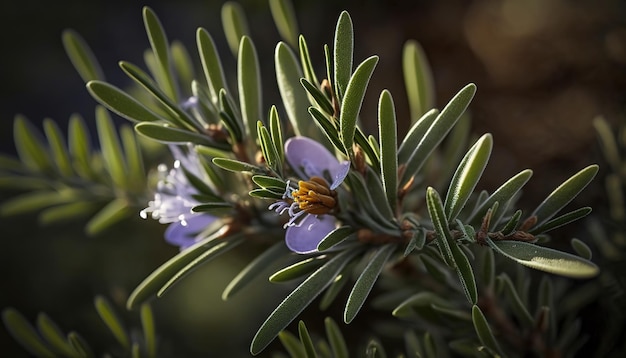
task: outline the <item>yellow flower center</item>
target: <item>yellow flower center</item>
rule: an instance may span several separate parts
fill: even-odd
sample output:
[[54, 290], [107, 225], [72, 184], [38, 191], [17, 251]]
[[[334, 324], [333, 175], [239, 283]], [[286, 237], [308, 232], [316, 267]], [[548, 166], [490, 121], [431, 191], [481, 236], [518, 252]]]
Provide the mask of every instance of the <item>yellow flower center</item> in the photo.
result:
[[317, 215], [321, 215], [329, 213], [336, 205], [336, 192], [330, 189], [329, 185], [326, 180], [318, 176], [314, 176], [308, 181], [298, 181], [298, 190], [293, 191], [292, 193], [294, 200], [298, 205], [300, 209], [310, 214]]

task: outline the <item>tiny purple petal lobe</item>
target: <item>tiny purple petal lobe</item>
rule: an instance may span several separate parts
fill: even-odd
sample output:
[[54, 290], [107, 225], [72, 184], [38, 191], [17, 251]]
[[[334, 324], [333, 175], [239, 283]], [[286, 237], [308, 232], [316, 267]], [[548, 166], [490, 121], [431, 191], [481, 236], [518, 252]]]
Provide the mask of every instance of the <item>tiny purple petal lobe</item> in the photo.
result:
[[182, 221], [175, 222], [169, 225], [164, 234], [167, 243], [177, 246], [182, 250], [194, 244], [199, 233], [200, 233], [217, 218], [207, 214], [203, 215], [194, 216], [186, 220], [187, 225], [183, 225]]
[[317, 176], [324, 177], [324, 170], [329, 172], [334, 182], [336, 178], [343, 176], [345, 178], [347, 171], [344, 164], [347, 163], [349, 169], [349, 162], [339, 163], [336, 157], [321, 144], [316, 141], [306, 137], [297, 136], [288, 139], [285, 144], [285, 155], [290, 165], [301, 178], [307, 179], [313, 176]]
[[307, 254], [317, 252], [317, 246], [328, 234], [335, 229], [335, 221], [334, 217], [327, 215], [317, 216], [308, 214], [297, 226], [291, 226], [287, 228], [285, 238], [287, 247], [292, 251], [299, 254]]

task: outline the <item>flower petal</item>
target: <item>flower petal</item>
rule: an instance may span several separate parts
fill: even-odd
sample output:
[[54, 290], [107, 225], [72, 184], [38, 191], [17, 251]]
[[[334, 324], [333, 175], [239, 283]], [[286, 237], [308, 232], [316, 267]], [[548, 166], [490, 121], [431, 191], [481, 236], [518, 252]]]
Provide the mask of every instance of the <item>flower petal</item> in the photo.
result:
[[333, 175], [333, 182], [331, 183], [330, 188], [332, 190], [336, 189], [345, 179], [348, 174], [350, 167], [350, 162], [348, 161], [343, 161], [337, 166], [335, 171], [330, 173]]
[[[285, 155], [290, 165], [302, 179], [307, 179], [313, 176], [319, 176], [327, 179], [332, 179], [333, 183], [337, 182], [337, 178], [342, 178], [337, 186], [341, 183], [347, 174], [347, 169], [349, 169], [349, 162], [345, 162], [339, 163], [336, 157], [321, 144], [316, 141], [306, 137], [297, 136], [288, 139], [285, 144]], [[330, 172], [330, 178], [324, 176], [325, 171]]]
[[287, 228], [285, 238], [287, 247], [292, 251], [299, 254], [306, 254], [316, 252], [318, 245], [326, 235], [335, 229], [335, 222], [334, 217], [327, 215], [317, 216], [308, 214], [297, 226], [291, 226]]
[[175, 222], [169, 225], [164, 235], [167, 242], [173, 245], [179, 246], [181, 250], [182, 250], [194, 244], [199, 233], [203, 231], [206, 227], [216, 220], [216, 217], [204, 214], [191, 217], [186, 220], [186, 225], [183, 225], [182, 221]]

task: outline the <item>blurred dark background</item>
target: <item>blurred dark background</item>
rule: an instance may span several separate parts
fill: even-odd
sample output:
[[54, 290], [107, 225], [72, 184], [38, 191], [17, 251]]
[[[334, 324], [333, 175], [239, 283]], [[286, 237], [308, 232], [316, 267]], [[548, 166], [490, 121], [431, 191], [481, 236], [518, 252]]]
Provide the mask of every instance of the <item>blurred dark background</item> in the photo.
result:
[[[603, 115], [612, 123], [624, 122], [626, 95], [626, 2], [618, 0], [516, 0], [472, 1], [456, 0], [432, 1], [295, 1], [301, 31], [306, 36], [315, 65], [321, 69], [323, 58], [322, 45], [332, 42], [335, 22], [341, 10], [349, 10], [355, 26], [355, 63], [374, 53], [381, 57], [370, 87], [362, 115], [367, 130], [374, 133], [377, 98], [383, 88], [391, 89], [396, 103], [401, 134], [408, 128], [408, 113], [401, 71], [402, 46], [407, 39], [416, 39], [422, 44], [433, 69], [439, 108], [466, 83], [475, 82], [479, 90], [470, 108], [474, 133], [493, 132], [496, 145], [481, 186], [490, 190], [526, 167], [536, 172], [526, 189], [522, 205], [536, 206], [551, 190], [582, 167], [601, 160], [591, 122], [596, 115]], [[65, 54], [61, 42], [61, 32], [68, 27], [76, 30], [87, 40], [101, 64], [109, 81], [121, 87], [130, 83], [116, 64], [120, 59], [142, 65], [143, 50], [149, 46], [141, 16], [142, 5], [152, 6], [162, 22], [170, 40], [181, 40], [196, 60], [195, 30], [204, 26], [219, 44], [223, 63], [233, 71], [235, 61], [225, 45], [220, 18], [221, 1], [78, 1], [4, 1], [0, 7], [0, 145], [3, 152], [13, 152], [12, 123], [15, 113], [21, 113], [37, 124], [45, 117], [53, 118], [65, 130], [69, 116], [75, 112], [92, 121], [95, 101], [89, 96]], [[74, 328], [86, 336], [106, 336], [106, 329], [93, 330], [97, 322], [90, 298], [101, 293], [121, 304], [130, 290], [154, 268], [177, 252], [163, 242], [160, 224], [130, 221], [110, 233], [97, 238], [85, 238], [79, 224], [69, 227], [36, 227], [33, 216], [15, 218], [0, 218], [3, 247], [0, 251], [0, 271], [5, 283], [0, 292], [0, 307], [15, 306], [33, 321], [38, 311], [45, 311], [67, 331]], [[239, 347], [243, 356], [254, 331], [283, 294], [259, 283], [258, 290], [268, 297], [243, 311], [238, 305], [247, 297], [224, 305], [218, 302], [221, 289], [244, 263], [246, 253], [237, 253], [218, 260], [219, 268], [212, 263], [155, 306], [163, 318], [161, 334], [187, 344], [190, 356], [210, 349]], [[279, 101], [273, 71], [273, 50], [279, 38], [265, 0], [242, 1], [263, 68], [266, 107]], [[596, 180], [577, 200], [595, 206], [604, 204], [601, 181]], [[10, 356], [25, 355], [1, 328], [0, 348]], [[240, 341], [225, 339], [217, 333], [242, 328], [237, 319], [250, 323], [237, 336]], [[137, 325], [136, 315], [123, 313]]]

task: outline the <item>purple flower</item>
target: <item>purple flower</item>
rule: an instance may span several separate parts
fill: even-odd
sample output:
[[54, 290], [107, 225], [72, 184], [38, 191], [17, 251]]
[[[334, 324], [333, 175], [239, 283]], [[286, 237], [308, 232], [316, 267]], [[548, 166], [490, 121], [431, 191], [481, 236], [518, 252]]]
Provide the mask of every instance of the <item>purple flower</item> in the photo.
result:
[[335, 190], [343, 181], [347, 175], [350, 167], [350, 162], [346, 161], [341, 162], [321, 144], [311, 139], [304, 137], [293, 137], [285, 142], [285, 155], [289, 164], [298, 176], [303, 179], [298, 182], [298, 187], [294, 188], [288, 183], [284, 197], [285, 201], [281, 201], [271, 204], [269, 209], [281, 214], [287, 211], [291, 219], [285, 224], [286, 230], [285, 240], [288, 248], [294, 252], [301, 254], [316, 252], [318, 245], [324, 237], [336, 228], [336, 220], [332, 215], [328, 215], [337, 205], [337, 199]]
[[179, 246], [181, 250], [190, 246], [198, 239], [204, 228], [216, 220], [216, 217], [206, 214], [193, 212], [190, 210], [200, 202], [193, 197], [199, 192], [190, 183], [183, 169], [197, 177], [206, 179], [197, 155], [191, 148], [186, 152], [175, 146], [169, 146], [176, 161], [172, 169], [168, 170], [164, 164], [159, 165], [158, 169], [160, 178], [154, 196], [154, 200], [149, 202], [148, 207], [139, 212], [142, 218], [147, 218], [149, 213], [153, 219], [158, 219], [160, 223], [171, 223], [165, 232], [165, 238], [168, 243]]

